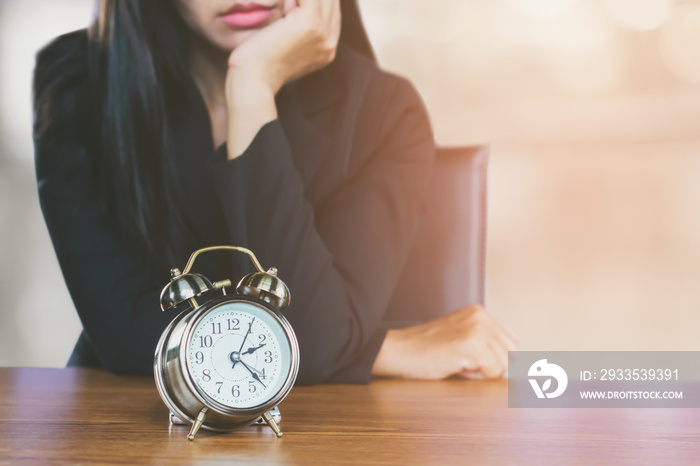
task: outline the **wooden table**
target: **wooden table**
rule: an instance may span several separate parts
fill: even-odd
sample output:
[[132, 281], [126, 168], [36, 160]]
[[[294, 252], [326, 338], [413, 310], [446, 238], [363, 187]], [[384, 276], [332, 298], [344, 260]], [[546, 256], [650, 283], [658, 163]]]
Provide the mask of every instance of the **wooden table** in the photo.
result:
[[277, 440], [269, 428], [253, 427], [231, 434], [200, 433], [194, 442], [186, 441], [187, 426], [169, 426], [166, 410], [150, 377], [116, 376], [97, 369], [24, 369], [0, 368], [0, 465], [23, 461], [35, 463], [208, 463], [385, 464], [565, 464], [592, 463], [700, 464], [700, 409], [508, 409], [506, 381], [476, 382], [471, 381], [417, 382], [380, 380], [367, 386], [331, 385], [295, 388], [281, 406], [284, 437]]

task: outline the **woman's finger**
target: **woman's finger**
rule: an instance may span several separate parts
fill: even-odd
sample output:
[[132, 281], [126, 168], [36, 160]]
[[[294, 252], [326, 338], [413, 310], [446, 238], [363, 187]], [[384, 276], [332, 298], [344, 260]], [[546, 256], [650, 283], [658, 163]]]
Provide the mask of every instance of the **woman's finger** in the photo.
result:
[[485, 378], [482, 372], [478, 370], [464, 370], [458, 374], [460, 375], [458, 376], [462, 377], [466, 379], [476, 380], [480, 380]]
[[507, 331], [504, 327], [498, 325], [493, 329], [497, 339], [504, 347], [505, 351], [513, 351], [517, 350], [517, 340], [514, 339], [511, 333]]
[[500, 325], [500, 327], [510, 340], [517, 350], [519, 343], [517, 336], [510, 330], [506, 327], [502, 325]]
[[335, 18], [339, 14], [340, 4], [340, 0], [327, 0], [322, 2], [323, 4], [323, 12], [325, 17], [330, 18]]
[[493, 377], [500, 377], [507, 371], [508, 365], [508, 352], [507, 348], [503, 346], [502, 342], [499, 339], [490, 341], [491, 350], [493, 351], [497, 365], [494, 366], [492, 374]]
[[324, 4], [329, 2], [326, 0], [297, 0], [298, 6], [302, 8], [313, 9], [316, 13], [320, 15], [323, 11]]
[[517, 337], [511, 332], [495, 319], [492, 315], [488, 314], [489, 318], [489, 328], [494, 332], [494, 336], [504, 345], [507, 351], [513, 351], [517, 349], [518, 345]]
[[500, 339], [496, 328], [492, 325], [488, 325], [483, 328], [481, 336], [482, 341], [480, 359], [481, 371], [486, 378], [496, 378], [501, 376], [505, 371], [507, 367], [507, 350], [503, 343]]
[[504, 339], [507, 343], [506, 346], [509, 351], [517, 351], [519, 344], [517, 337], [510, 331], [506, 328], [501, 325], [499, 329]]
[[330, 14], [330, 30], [332, 35], [336, 38], [338, 38], [340, 34], [341, 22], [341, 14], [340, 0], [331, 0], [332, 8]]
[[283, 16], [285, 16], [298, 6], [297, 0], [285, 0], [283, 6]]

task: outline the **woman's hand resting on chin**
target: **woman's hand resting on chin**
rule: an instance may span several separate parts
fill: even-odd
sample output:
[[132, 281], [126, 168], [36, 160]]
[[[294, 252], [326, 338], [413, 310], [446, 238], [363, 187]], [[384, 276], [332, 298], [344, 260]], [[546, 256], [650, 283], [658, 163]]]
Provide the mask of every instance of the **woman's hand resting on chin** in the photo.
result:
[[264, 28], [234, 49], [229, 57], [226, 90], [228, 117], [228, 159], [236, 158], [247, 148], [261, 127], [268, 122], [278, 118], [274, 97], [284, 84], [324, 67], [333, 61], [339, 39], [341, 18], [339, 0], [285, 0], [285, 16]]
[[497, 378], [504, 375], [508, 367], [508, 352], [517, 349], [517, 339], [513, 334], [502, 326], [479, 305], [473, 305], [455, 311], [438, 319], [416, 326], [389, 331], [372, 368], [372, 375], [413, 379], [442, 379], [455, 375], [467, 378]]
[[230, 78], [236, 78], [244, 75], [249, 79], [254, 79], [269, 88], [272, 93], [277, 93], [284, 84], [319, 69], [332, 62], [334, 58], [340, 34], [340, 7], [339, 0], [285, 0], [285, 16], [266, 27], [236, 48], [229, 57]]

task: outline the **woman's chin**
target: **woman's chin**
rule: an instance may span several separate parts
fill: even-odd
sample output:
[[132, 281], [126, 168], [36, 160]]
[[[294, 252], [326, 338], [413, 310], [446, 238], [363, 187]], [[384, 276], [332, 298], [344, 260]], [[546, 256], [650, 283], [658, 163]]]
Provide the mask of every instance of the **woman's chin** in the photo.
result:
[[261, 31], [258, 29], [250, 29], [248, 30], [241, 30], [229, 32], [218, 35], [218, 37], [210, 39], [212, 43], [222, 50], [230, 52], [231, 51]]

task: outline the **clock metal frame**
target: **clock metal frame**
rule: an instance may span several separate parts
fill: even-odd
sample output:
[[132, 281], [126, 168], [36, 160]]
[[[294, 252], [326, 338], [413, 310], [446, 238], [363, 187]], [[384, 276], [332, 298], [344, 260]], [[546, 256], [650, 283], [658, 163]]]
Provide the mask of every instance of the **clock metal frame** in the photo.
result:
[[[211, 431], [229, 432], [251, 424], [283, 400], [290, 391], [296, 379], [299, 366], [299, 347], [294, 331], [284, 315], [262, 300], [242, 295], [230, 294], [215, 298], [193, 309], [183, 311], [174, 319], [162, 335], [157, 347], [154, 362], [154, 372], [157, 389], [168, 408], [183, 421], [195, 423], [202, 408], [209, 408], [201, 428]], [[198, 388], [188, 369], [185, 355], [196, 324], [212, 311], [220, 306], [232, 302], [248, 302], [271, 314], [283, 329], [290, 346], [290, 370], [283, 385], [275, 395], [262, 404], [249, 408], [233, 408], [215, 400]]]

